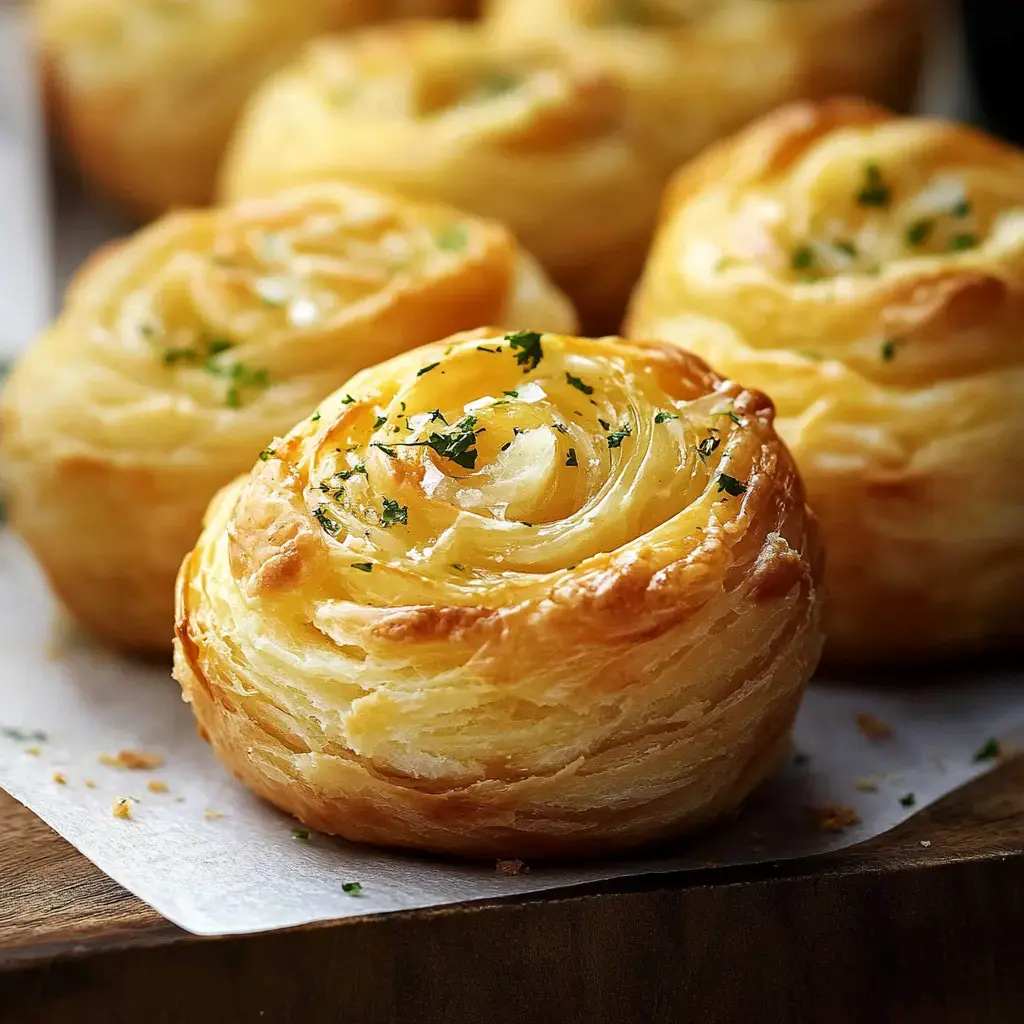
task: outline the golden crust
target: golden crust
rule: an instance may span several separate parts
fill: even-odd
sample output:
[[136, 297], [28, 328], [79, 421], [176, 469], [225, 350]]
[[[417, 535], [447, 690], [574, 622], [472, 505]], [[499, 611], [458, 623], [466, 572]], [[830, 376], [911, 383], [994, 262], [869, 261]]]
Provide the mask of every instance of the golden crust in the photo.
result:
[[1020, 637], [1024, 608], [1024, 351], [1024, 155], [991, 137], [952, 123], [896, 118], [882, 109], [848, 100], [786, 108], [682, 169], [666, 199], [663, 224], [630, 314], [628, 334], [667, 339], [697, 351], [727, 374], [769, 392], [779, 412], [779, 430], [794, 454], [823, 527], [829, 554], [829, 656], [849, 661], [942, 656]]
[[226, 159], [221, 189], [228, 198], [271, 192], [283, 184], [332, 176], [392, 188], [409, 195], [438, 199], [507, 223], [579, 307], [586, 323], [617, 326], [631, 287], [640, 273], [666, 172], [637, 147], [628, 95], [612, 77], [592, 61], [531, 42], [504, 44], [473, 27], [454, 24], [405, 23], [314, 41], [296, 63], [276, 75], [253, 96]]
[[143, 651], [166, 651], [173, 628], [173, 580], [182, 556], [194, 544], [209, 497], [252, 463], [256, 453], [362, 367], [459, 329], [487, 322], [574, 329], [573, 310], [502, 227], [437, 205], [421, 204], [339, 184], [304, 186], [223, 209], [175, 214], [96, 256], [74, 281], [62, 315], [20, 362], [5, 386], [0, 404], [1, 450], [11, 521], [31, 545], [69, 609], [90, 628], [117, 646]]
[[51, 116], [86, 176], [133, 213], [149, 217], [175, 206], [200, 205], [211, 201], [219, 159], [244, 101], [262, 79], [287, 62], [310, 37], [325, 31], [345, 29], [383, 18], [464, 13], [465, 0], [53, 0], [39, 0], [35, 5], [40, 56]]
[[318, 829], [354, 840], [471, 856], [563, 856], [612, 850], [697, 829], [732, 811], [777, 765], [822, 641], [818, 623], [820, 554], [815, 525], [789, 454], [774, 432], [771, 402], [715, 375], [700, 360], [671, 346], [543, 335], [507, 337], [483, 329], [416, 350], [359, 374], [272, 448], [274, 453], [212, 502], [201, 538], [178, 574], [175, 674], [218, 758], [254, 791]]

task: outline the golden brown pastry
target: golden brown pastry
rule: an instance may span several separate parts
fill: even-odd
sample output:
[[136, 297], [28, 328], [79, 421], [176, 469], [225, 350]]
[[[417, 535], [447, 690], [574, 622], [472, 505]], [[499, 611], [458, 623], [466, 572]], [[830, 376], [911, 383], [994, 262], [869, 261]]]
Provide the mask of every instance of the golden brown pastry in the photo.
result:
[[319, 40], [308, 46], [300, 60], [274, 77], [252, 98], [226, 162], [222, 190], [230, 198], [270, 192], [284, 184], [333, 176], [392, 188], [413, 196], [435, 198], [507, 223], [569, 294], [589, 323], [617, 327], [628, 295], [641, 271], [665, 175], [634, 143], [629, 105], [623, 89], [589, 62], [532, 43], [505, 45], [467, 25], [407, 22]]
[[250, 474], [228, 487], [212, 502], [198, 546], [184, 561], [178, 578], [175, 674], [219, 758], [254, 791], [318, 829], [354, 840], [473, 856], [562, 856], [611, 850], [697, 829], [733, 810], [776, 766], [820, 650], [817, 534], [790, 456], [773, 431], [771, 402], [715, 375], [702, 361], [672, 346], [481, 330], [418, 349], [358, 374], [285, 437], [272, 441]]
[[896, 118], [877, 107], [840, 101], [787, 108], [721, 145], [681, 171], [667, 199], [664, 223], [634, 304], [628, 330], [633, 336], [666, 338], [695, 349], [728, 376], [769, 392], [779, 411], [779, 430], [796, 457], [825, 534], [831, 602], [828, 654], [846, 660], [936, 657], [1020, 636], [1024, 625], [1024, 181], [1024, 154], [990, 137], [954, 123]]
[[37, 32], [52, 111], [86, 176], [135, 214], [150, 216], [174, 206], [203, 204], [211, 200], [218, 162], [242, 104], [258, 82], [288, 61], [310, 37], [325, 31], [348, 28], [382, 18], [461, 13], [466, 0], [36, 0]]
[[248, 467], [270, 437], [287, 429], [359, 368], [467, 326], [497, 320], [513, 326], [542, 325], [573, 329], [573, 310], [503, 227], [436, 206], [414, 203], [339, 184], [324, 183], [217, 210], [174, 214], [94, 259], [74, 284], [62, 315], [23, 358], [6, 384], [0, 402], [0, 450], [12, 523], [33, 548], [65, 604], [85, 625], [113, 644], [138, 651], [168, 651], [173, 625], [173, 584], [178, 565], [199, 534], [203, 510], [216, 490]]
[[904, 108], [912, 103], [921, 68], [925, 0], [490, 0], [485, 6], [488, 24], [497, 35], [515, 38], [560, 39], [569, 47], [597, 47], [605, 60], [619, 67], [655, 114], [664, 118], [665, 142], [681, 158], [692, 157], [697, 150], [679, 151], [698, 127], [718, 125], [718, 135], [787, 100], [853, 93]]

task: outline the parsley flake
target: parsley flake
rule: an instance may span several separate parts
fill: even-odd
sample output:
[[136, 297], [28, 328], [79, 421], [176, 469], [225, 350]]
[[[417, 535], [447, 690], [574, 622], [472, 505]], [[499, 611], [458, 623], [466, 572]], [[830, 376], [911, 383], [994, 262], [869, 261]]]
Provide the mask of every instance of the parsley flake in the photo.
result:
[[350, 567], [365, 573], [370, 573], [373, 569], [373, 563], [355, 563]]
[[164, 365], [171, 366], [183, 362], [198, 362], [200, 354], [196, 349], [182, 347], [168, 349], [163, 352], [162, 357]]
[[342, 400], [342, 405], [347, 405], [355, 403], [356, 399], [352, 396], [350, 394], [346, 394]]
[[655, 415], [654, 420], [655, 424], [662, 424], [669, 421], [679, 419], [679, 415], [665, 411], [660, 411]]
[[859, 205], [867, 207], [887, 207], [891, 201], [892, 189], [884, 182], [880, 168], [877, 163], [871, 162], [865, 166], [865, 183], [857, 194], [856, 200]]
[[631, 425], [627, 422], [617, 430], [613, 431], [607, 435], [607, 442], [610, 449], [620, 448], [623, 440], [627, 437], [631, 436]]
[[960, 252], [969, 250], [978, 246], [979, 242], [977, 235], [969, 233], [961, 233], [954, 236], [949, 242], [948, 249], [951, 252]]
[[881, 357], [883, 361], [888, 362], [892, 361], [896, 353], [896, 349], [899, 339], [891, 338], [885, 341], [881, 347]]
[[440, 365], [440, 362], [435, 362], [423, 367], [418, 370], [416, 374], [417, 377], [420, 377], [431, 371]]
[[528, 373], [536, 367], [543, 357], [542, 335], [536, 332], [528, 331], [520, 331], [504, 337], [514, 352], [517, 364], [524, 368], [524, 373]]
[[849, 240], [838, 240], [833, 243], [833, 247], [838, 251], [843, 253], [851, 258], [855, 258], [857, 254], [857, 249], [854, 243]]
[[407, 525], [408, 521], [408, 507], [402, 506], [396, 501], [385, 497], [382, 502], [383, 509], [381, 519], [382, 525], [386, 528], [397, 525]]
[[438, 247], [444, 251], [455, 252], [463, 251], [468, 243], [468, 235], [464, 226], [456, 223], [448, 226], [438, 233], [436, 240]]
[[377, 448], [392, 458], [397, 458], [397, 454], [393, 447], [377, 442], [373, 442], [370, 447], [375, 447]]
[[368, 476], [365, 464], [361, 463], [351, 469], [342, 471], [340, 471], [335, 475], [343, 481], [347, 481], [353, 476], [357, 474]]
[[478, 452], [475, 445], [477, 432], [475, 428], [477, 420], [475, 416], [466, 416], [455, 424], [445, 433], [434, 432], [424, 441], [406, 443], [406, 446], [419, 446], [431, 448], [440, 457], [445, 458], [466, 469], [475, 469]]
[[899, 800], [900, 805], [906, 808], [914, 807], [916, 803], [916, 795], [911, 792], [901, 797]]
[[49, 738], [47, 733], [38, 729], [26, 730], [15, 727], [0, 727], [0, 735], [10, 740], [17, 742], [46, 742]]
[[972, 202], [965, 198], [955, 204], [951, 211], [953, 216], [961, 219], [969, 216], [972, 210]]
[[907, 228], [905, 236], [906, 243], [910, 246], [919, 247], [926, 243], [932, 234], [934, 227], [934, 220], [930, 218], [923, 218], [914, 222]]
[[310, 833], [308, 829], [295, 827], [297, 828], [292, 828], [291, 833], [293, 839], [300, 841], [308, 841], [310, 837]]
[[815, 254], [813, 249], [809, 245], [804, 245], [797, 248], [793, 253], [791, 259], [791, 266], [794, 271], [803, 272], [809, 271], [814, 267], [815, 261]]
[[1001, 753], [1000, 745], [998, 740], [994, 738], [989, 738], [973, 756], [973, 761], [977, 763], [998, 758]]
[[321, 418], [321, 414], [317, 410], [311, 418], [311, 422], [318, 422]]
[[327, 506], [321, 505], [316, 508], [313, 512], [313, 516], [324, 531], [334, 538], [341, 531], [341, 524], [332, 518], [327, 510]]
[[353, 896], [357, 896], [362, 894], [362, 886], [360, 882], [356, 881], [357, 882], [347, 882], [342, 884], [342, 891], [347, 894]]
[[594, 393], [594, 388], [586, 384], [578, 377], [566, 372], [566, 379], [567, 383], [588, 396]]
[[565, 463], [565, 467], [578, 467], [578, 462], [575, 448], [569, 447], [567, 457]]
[[378, 429], [386, 423], [388, 417], [385, 415], [381, 415], [376, 418], [374, 425], [374, 430]]
[[259, 453], [259, 460], [265, 462], [274, 456], [275, 452], [273, 448], [268, 447]]
[[718, 493], [724, 492], [731, 496], [738, 496], [744, 493], [747, 489], [746, 485], [730, 475], [724, 473], [719, 475], [717, 482]]
[[697, 453], [701, 460], [706, 462], [709, 456], [715, 452], [721, 443], [720, 438], [710, 435], [700, 442], [697, 447]]

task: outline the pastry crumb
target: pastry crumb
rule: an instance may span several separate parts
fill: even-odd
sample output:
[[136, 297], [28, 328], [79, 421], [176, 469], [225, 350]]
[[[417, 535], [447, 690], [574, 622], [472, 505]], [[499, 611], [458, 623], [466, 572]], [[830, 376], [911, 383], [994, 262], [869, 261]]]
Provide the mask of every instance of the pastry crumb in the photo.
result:
[[66, 777], [63, 773], [59, 772], [55, 772], [53, 775], [53, 781], [60, 785], [66, 785], [67, 781]]
[[223, 812], [215, 809], [206, 809], [204, 812], [204, 818], [209, 821], [218, 820], [224, 816]]
[[100, 763], [106, 766], [130, 770], [147, 770], [159, 767], [164, 764], [163, 756], [142, 751], [128, 749], [119, 751], [116, 756], [101, 754], [98, 759]]
[[84, 783], [85, 787], [89, 789], [93, 789], [98, 788], [96, 784], [92, 779], [87, 779]]
[[147, 790], [153, 793], [167, 793], [169, 790], [167, 784], [161, 780], [154, 779], [147, 782]]
[[133, 818], [130, 798], [122, 798], [115, 799], [112, 809], [112, 813], [115, 818], [126, 820], [130, 820]]
[[25, 753], [31, 756], [37, 757], [41, 756], [42, 752], [41, 748], [37, 746], [33, 746], [31, 747], [25, 748]]
[[510, 860], [498, 860], [496, 864], [496, 873], [502, 876], [515, 876], [529, 872], [529, 867], [522, 861], [515, 858]]
[[877, 781], [872, 778], [866, 777], [855, 780], [854, 787], [857, 790], [863, 792], [877, 792], [879, 788]]
[[847, 806], [838, 804], [820, 807], [808, 808], [808, 812], [816, 821], [819, 828], [824, 831], [839, 832], [860, 822], [860, 818], [853, 809]]
[[932, 846], [932, 842], [928, 840], [923, 840], [918, 844], [924, 848], [928, 848]]
[[887, 723], [871, 713], [861, 713], [856, 716], [856, 727], [866, 737], [872, 740], [885, 740], [893, 737], [893, 728]]

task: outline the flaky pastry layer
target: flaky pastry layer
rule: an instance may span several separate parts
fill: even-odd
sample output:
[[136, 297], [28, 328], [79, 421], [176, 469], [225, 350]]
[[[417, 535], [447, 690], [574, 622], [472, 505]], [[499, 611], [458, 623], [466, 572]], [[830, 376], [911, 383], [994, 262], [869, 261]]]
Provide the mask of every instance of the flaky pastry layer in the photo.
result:
[[801, 468], [812, 506], [821, 518], [829, 556], [829, 654], [848, 661], [933, 657], [1019, 639], [1024, 621], [1024, 234], [1024, 155], [993, 138], [954, 123], [896, 118], [883, 110], [856, 102], [789, 107], [716, 148], [681, 171], [666, 201], [663, 224], [633, 308], [627, 331], [637, 337], [661, 337], [691, 347], [728, 375], [769, 392], [779, 412], [779, 428]]
[[702, 361], [674, 346], [480, 330], [413, 351], [357, 375], [284, 437], [271, 442], [250, 474], [223, 490], [210, 507], [203, 534], [178, 575], [175, 675], [220, 760], [257, 793], [318, 829], [355, 840], [472, 856], [561, 856], [611, 850], [697, 829], [733, 810], [776, 766], [822, 643], [818, 622], [820, 551], [794, 463], [773, 430], [771, 402], [713, 374]]
[[248, 466], [273, 435], [284, 431], [360, 368], [460, 329], [490, 322], [573, 330], [574, 311], [504, 228], [437, 205], [416, 203], [340, 184], [304, 186], [267, 198], [218, 209], [175, 214], [96, 256], [74, 283], [62, 314], [16, 366], [0, 401], [1, 454], [11, 520], [41, 560], [64, 603], [89, 627], [116, 645], [142, 651], [170, 649], [174, 577], [181, 559], [198, 537], [203, 511], [214, 493]]

